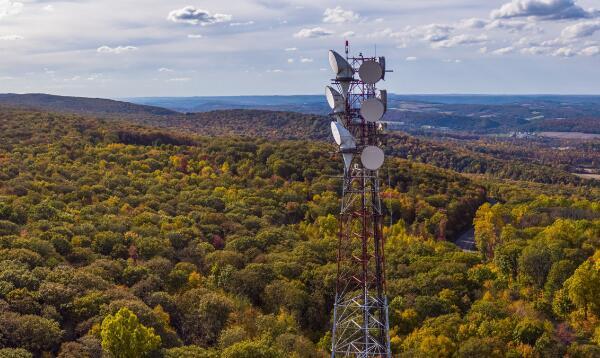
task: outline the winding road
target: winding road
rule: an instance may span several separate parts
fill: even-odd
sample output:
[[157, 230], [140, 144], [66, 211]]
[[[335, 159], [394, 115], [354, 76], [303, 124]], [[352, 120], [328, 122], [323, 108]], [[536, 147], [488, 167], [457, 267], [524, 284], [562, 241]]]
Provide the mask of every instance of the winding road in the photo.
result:
[[462, 233], [454, 243], [464, 251], [473, 252], [477, 250], [475, 243], [474, 232], [474, 228], [472, 227]]

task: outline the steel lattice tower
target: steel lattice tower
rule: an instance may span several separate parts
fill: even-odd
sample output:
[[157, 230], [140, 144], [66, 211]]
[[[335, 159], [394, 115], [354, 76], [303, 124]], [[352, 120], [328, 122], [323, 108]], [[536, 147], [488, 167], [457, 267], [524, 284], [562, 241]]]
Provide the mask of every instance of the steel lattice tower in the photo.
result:
[[[373, 57], [348, 57], [348, 43], [346, 43], [346, 63], [350, 68], [343, 69], [344, 64], [337, 53], [330, 51], [330, 61], [337, 75], [332, 83], [340, 92], [332, 91], [332, 87], [328, 87], [328, 99], [333, 109], [333, 119], [332, 128], [345, 162], [343, 182], [343, 193], [339, 223], [336, 292], [332, 333], [332, 357], [391, 357], [389, 334], [388, 307], [386, 292], [382, 205], [380, 197], [380, 183], [377, 170], [383, 162], [383, 152], [377, 148], [381, 143], [382, 127], [379, 114], [374, 114], [365, 108], [378, 100], [385, 108], [387, 101], [387, 93], [376, 89], [376, 83], [385, 76], [385, 59]], [[367, 66], [375, 67], [374, 63], [381, 66], [381, 77], [375, 81]], [[333, 58], [338, 61], [337, 68], [333, 63]], [[377, 152], [375, 158], [368, 153]]]

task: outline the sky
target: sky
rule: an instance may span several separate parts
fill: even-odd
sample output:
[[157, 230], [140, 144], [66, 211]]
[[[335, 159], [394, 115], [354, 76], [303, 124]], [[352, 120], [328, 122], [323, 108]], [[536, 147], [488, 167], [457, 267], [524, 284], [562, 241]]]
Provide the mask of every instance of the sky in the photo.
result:
[[459, 93], [488, 94], [600, 94], [600, 0], [225, 0], [61, 0], [0, 0], [0, 93], [43, 93], [93, 97], [266, 95], [319, 94], [333, 75], [328, 63], [328, 49], [343, 52], [345, 39], [350, 41], [351, 53], [386, 56], [388, 67], [394, 70], [380, 87], [402, 94]]

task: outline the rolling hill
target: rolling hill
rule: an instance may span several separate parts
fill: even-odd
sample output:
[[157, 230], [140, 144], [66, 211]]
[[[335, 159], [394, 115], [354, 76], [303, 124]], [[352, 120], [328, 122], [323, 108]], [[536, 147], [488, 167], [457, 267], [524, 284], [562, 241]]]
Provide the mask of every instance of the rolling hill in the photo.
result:
[[177, 112], [167, 109], [159, 107], [139, 105], [127, 102], [117, 101], [108, 99], [76, 97], [60, 96], [44, 94], [0, 94], [0, 104], [14, 107], [35, 109], [52, 111], [61, 113], [86, 114], [98, 116], [110, 115], [129, 116], [165, 116], [178, 114]]

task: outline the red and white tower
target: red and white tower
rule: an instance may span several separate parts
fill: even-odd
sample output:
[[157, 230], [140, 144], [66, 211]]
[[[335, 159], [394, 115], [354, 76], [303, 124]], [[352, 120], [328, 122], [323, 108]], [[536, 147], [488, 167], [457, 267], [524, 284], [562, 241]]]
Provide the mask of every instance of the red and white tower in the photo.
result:
[[385, 57], [366, 57], [361, 54], [356, 57], [348, 57], [348, 45], [346, 41], [346, 56], [342, 56], [334, 51], [329, 51], [329, 60], [336, 77], [326, 89], [327, 100], [332, 109], [332, 132], [344, 161], [343, 195], [339, 223], [336, 295], [334, 307], [334, 319], [332, 331], [332, 357], [391, 357], [389, 333], [388, 306], [386, 294], [383, 224], [383, 219], [378, 172], [384, 162], [384, 154], [381, 148], [382, 125], [381, 120], [387, 109], [387, 91], [376, 89], [376, 84], [386, 77]]

